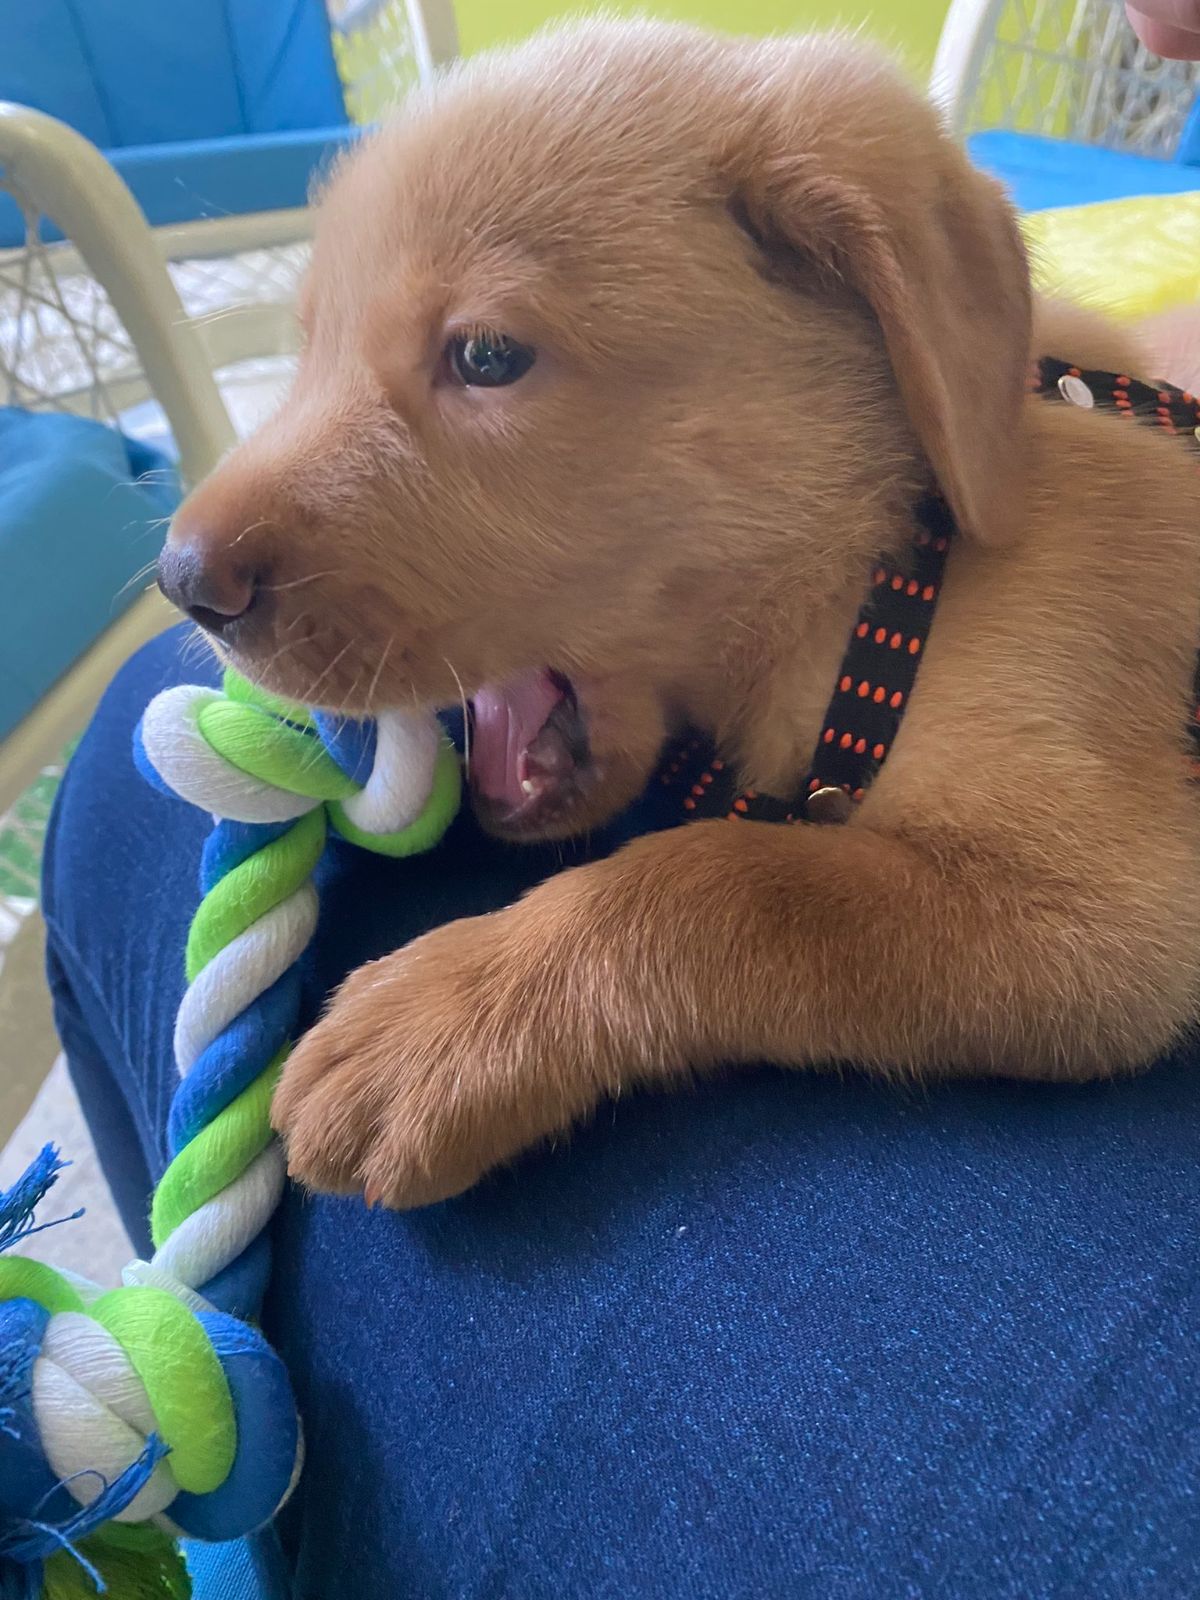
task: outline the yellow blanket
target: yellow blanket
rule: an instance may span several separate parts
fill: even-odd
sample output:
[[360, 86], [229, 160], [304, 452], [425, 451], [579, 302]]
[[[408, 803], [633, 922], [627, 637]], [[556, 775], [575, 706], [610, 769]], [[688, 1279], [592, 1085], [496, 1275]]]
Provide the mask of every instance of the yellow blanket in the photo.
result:
[[1102, 310], [1121, 320], [1134, 320], [1183, 304], [1200, 301], [1200, 192], [1135, 198], [1027, 214], [1021, 221], [1033, 260], [1035, 283], [1043, 291]]

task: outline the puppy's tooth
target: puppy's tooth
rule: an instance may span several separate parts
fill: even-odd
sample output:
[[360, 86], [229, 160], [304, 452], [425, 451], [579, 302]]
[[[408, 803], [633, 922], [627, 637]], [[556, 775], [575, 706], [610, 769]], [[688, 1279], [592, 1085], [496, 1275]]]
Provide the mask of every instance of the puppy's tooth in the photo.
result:
[[526, 777], [521, 782], [521, 788], [524, 793], [529, 796], [533, 796], [539, 792], [540, 786], [532, 778]]

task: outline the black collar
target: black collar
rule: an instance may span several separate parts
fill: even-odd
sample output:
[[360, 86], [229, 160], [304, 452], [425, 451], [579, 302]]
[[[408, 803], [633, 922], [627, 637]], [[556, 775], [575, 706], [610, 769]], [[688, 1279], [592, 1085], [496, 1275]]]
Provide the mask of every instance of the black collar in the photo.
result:
[[[927, 496], [914, 509], [914, 534], [902, 558], [881, 557], [875, 564], [839, 670], [807, 776], [799, 792], [788, 800], [737, 788], [733, 773], [705, 739], [689, 734], [668, 747], [659, 776], [669, 799], [679, 798], [685, 820], [718, 817], [759, 821], [840, 823], [846, 821], [881, 768], [895, 742], [920, 666], [956, 525], [941, 497]], [[1123, 375], [1082, 369], [1051, 357], [1037, 363], [1030, 388], [1047, 399], [1124, 415], [1200, 444], [1200, 400], [1167, 384], [1147, 384]], [[1188, 727], [1200, 748], [1200, 709]], [[1197, 664], [1196, 700], [1200, 704], [1200, 668]]]

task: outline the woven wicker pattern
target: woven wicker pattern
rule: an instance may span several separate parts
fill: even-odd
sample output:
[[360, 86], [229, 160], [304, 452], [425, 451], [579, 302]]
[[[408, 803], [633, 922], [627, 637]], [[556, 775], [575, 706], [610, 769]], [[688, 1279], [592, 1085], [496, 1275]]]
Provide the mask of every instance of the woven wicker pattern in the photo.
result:
[[141, 375], [130, 341], [102, 289], [86, 273], [60, 274], [56, 269], [56, 248], [43, 243], [43, 221], [34, 202], [0, 169], [0, 189], [16, 198], [26, 218], [26, 249], [0, 253], [0, 397], [4, 403], [38, 410], [66, 408], [107, 421], [116, 421], [124, 391]]
[[[25, 249], [0, 253], [0, 403], [36, 410], [67, 410], [119, 425], [127, 412], [149, 398], [151, 392], [130, 339], [103, 289], [82, 266], [73, 250], [44, 242], [45, 219], [0, 169], [0, 189], [18, 198], [27, 217]], [[269, 305], [290, 308], [308, 257], [308, 244], [297, 243], [222, 257], [187, 259], [166, 264], [189, 319], [208, 327]]]
[[1173, 157], [1200, 84], [1200, 65], [1165, 61], [1145, 50], [1129, 27], [1123, 6], [1114, 0], [1005, 0], [997, 15], [979, 78], [966, 113], [966, 129], [1011, 128], [1157, 157]]
[[350, 115], [356, 123], [369, 124], [379, 120], [418, 82], [418, 71], [406, 9], [401, 0], [327, 0], [333, 33], [333, 45]]

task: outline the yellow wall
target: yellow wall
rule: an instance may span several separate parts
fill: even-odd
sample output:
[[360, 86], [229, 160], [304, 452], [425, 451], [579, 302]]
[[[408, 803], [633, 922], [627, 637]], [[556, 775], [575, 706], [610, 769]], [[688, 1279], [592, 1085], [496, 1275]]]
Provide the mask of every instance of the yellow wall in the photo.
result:
[[[610, 0], [607, 8], [695, 21], [733, 31], [800, 31], [843, 24], [866, 23], [867, 31], [898, 51], [916, 73], [925, 74], [931, 62], [948, 0], [838, 0], [710, 0]], [[553, 17], [577, 14], [583, 7], [577, 0], [574, 5], [557, 0], [455, 0], [463, 51], [474, 51], [486, 45], [520, 37]]]

